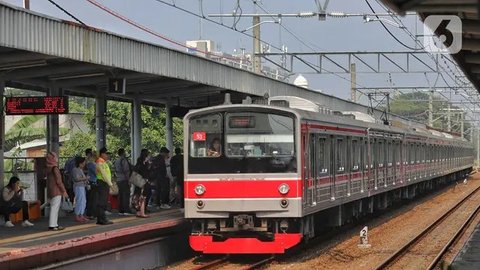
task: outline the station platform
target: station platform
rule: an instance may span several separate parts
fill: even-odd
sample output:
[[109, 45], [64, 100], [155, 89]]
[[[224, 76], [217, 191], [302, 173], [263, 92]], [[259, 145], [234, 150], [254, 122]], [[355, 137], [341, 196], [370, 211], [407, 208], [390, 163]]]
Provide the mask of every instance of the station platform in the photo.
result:
[[43, 217], [39, 220], [33, 221], [34, 227], [23, 227], [17, 222], [13, 228], [0, 227], [0, 265], [2, 270], [10, 269], [51, 268], [45, 266], [107, 251], [118, 247], [155, 239], [159, 237], [175, 234], [186, 230], [189, 224], [184, 220], [182, 210], [177, 208], [152, 212], [149, 218], [139, 218], [135, 216], [120, 216], [115, 212], [107, 217], [115, 223], [110, 225], [97, 225], [95, 220], [84, 223], [75, 222], [73, 213], [59, 219], [58, 225], [65, 227], [63, 231], [48, 231], [48, 217]]

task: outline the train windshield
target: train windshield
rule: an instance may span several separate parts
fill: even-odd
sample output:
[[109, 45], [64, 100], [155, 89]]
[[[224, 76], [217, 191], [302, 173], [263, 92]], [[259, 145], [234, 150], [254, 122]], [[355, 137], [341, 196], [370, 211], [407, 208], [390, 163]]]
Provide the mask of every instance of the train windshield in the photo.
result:
[[190, 138], [189, 173], [197, 174], [216, 173], [274, 173], [297, 172], [296, 163], [294, 129], [294, 118], [289, 116], [256, 112], [244, 112], [240, 113], [222, 113], [212, 114], [195, 117], [190, 120]]

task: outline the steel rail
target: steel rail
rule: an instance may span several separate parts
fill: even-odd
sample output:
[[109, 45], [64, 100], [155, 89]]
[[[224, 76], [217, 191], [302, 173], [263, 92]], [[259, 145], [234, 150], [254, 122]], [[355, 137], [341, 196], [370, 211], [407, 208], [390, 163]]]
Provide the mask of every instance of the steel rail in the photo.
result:
[[429, 270], [434, 269], [435, 267], [448, 250], [453, 244], [465, 231], [473, 221], [480, 211], [480, 204], [476, 209], [462, 225], [456, 233], [451, 238], [448, 242], [437, 255], [432, 262], [427, 268]]
[[442, 222], [449, 216], [453, 213], [462, 205], [475, 194], [480, 190], [480, 187], [478, 187], [459, 202], [426, 228], [411, 240], [403, 246], [388, 258], [382, 262], [379, 266], [375, 267], [375, 269], [386, 269], [388, 266], [399, 258], [411, 247], [416, 243], [423, 237], [425, 236]]
[[220, 258], [207, 263], [193, 268], [190, 270], [199, 270], [214, 269], [214, 268], [225, 264], [229, 262], [228, 261], [229, 256], [225, 256], [225, 257]]

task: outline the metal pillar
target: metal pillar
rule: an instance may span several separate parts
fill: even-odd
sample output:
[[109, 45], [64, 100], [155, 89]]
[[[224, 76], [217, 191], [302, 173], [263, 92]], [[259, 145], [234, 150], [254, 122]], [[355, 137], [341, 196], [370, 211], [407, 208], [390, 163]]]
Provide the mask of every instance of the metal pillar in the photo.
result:
[[26, 9], [30, 9], [30, 0], [23, 0], [23, 7]]
[[353, 102], [357, 102], [356, 91], [356, 67], [355, 63], [351, 63], [350, 67], [351, 81], [351, 101]]
[[5, 87], [5, 83], [2, 81], [0, 81], [0, 134], [0, 188], [1, 190], [4, 186], [4, 153], [5, 131], [5, 124], [4, 105], [3, 100]]
[[142, 128], [141, 109], [141, 100], [139, 96], [137, 95], [136, 94], [132, 102], [132, 120], [131, 118], [132, 123], [131, 136], [132, 140], [131, 143], [132, 147], [131, 162], [135, 164], [136, 160], [140, 155], [142, 145], [141, 144], [141, 132]]
[[166, 146], [173, 154], [173, 128], [171, 112], [171, 105], [168, 101], [165, 107], [166, 127]]
[[464, 138], [464, 112], [460, 112], [460, 116], [461, 132], [461, 138]]
[[450, 132], [451, 132], [451, 107], [450, 103], [448, 103], [447, 112], [447, 131]]
[[477, 166], [480, 162], [480, 128], [477, 128]]
[[429, 97], [429, 102], [428, 107], [429, 105], [428, 120], [428, 125], [431, 127], [433, 127], [433, 93], [435, 92], [431, 91], [430, 90]]
[[105, 115], [106, 107], [106, 99], [104, 94], [100, 93], [96, 98], [95, 118], [96, 122], [95, 121], [96, 133], [96, 147], [98, 152], [101, 148], [106, 147], [106, 135], [105, 131], [106, 127]]
[[260, 56], [256, 55], [260, 53], [260, 17], [258, 16], [253, 16], [253, 67], [253, 71], [256, 73], [261, 73], [261, 65]]
[[[59, 156], [59, 115], [57, 114], [52, 114], [47, 116], [47, 150], [50, 152], [54, 152], [58, 154]], [[57, 86], [53, 85], [49, 88], [48, 94], [51, 96], [58, 96], [62, 95], [60, 90]]]

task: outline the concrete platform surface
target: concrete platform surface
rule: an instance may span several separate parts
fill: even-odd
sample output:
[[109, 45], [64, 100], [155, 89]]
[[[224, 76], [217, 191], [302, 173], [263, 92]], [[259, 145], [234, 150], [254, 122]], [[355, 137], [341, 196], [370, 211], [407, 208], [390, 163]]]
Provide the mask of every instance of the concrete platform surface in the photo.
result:
[[117, 247], [151, 239], [185, 230], [187, 224], [183, 217], [183, 212], [179, 209], [169, 209], [149, 214], [150, 218], [140, 218], [133, 216], [120, 216], [115, 212], [107, 217], [115, 223], [110, 225], [97, 225], [95, 220], [84, 223], [75, 222], [72, 214], [59, 218], [59, 225], [66, 227], [63, 231], [48, 231], [48, 219], [44, 217], [40, 220], [34, 221], [35, 227], [22, 227], [19, 222], [12, 228], [0, 227], [0, 269], [25, 269], [42, 266], [54, 263], [100, 252]]

